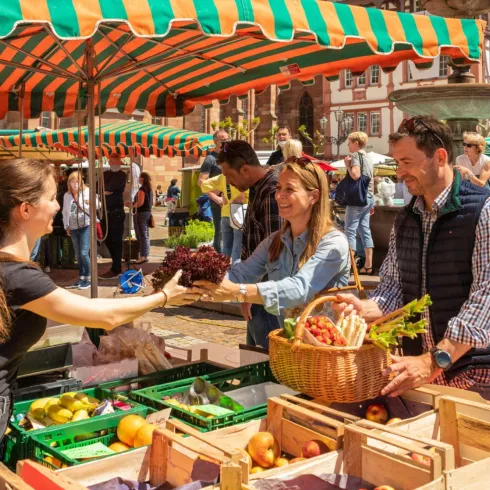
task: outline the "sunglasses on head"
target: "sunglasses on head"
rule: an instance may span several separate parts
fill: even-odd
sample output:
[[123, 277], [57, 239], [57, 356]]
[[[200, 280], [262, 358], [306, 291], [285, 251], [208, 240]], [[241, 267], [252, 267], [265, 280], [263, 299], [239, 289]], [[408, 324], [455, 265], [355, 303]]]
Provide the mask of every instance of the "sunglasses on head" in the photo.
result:
[[398, 132], [402, 133], [404, 132], [413, 133], [418, 126], [423, 126], [433, 137], [437, 139], [438, 143], [444, 148], [445, 144], [438, 134], [433, 130], [421, 119], [415, 117], [410, 119], [404, 119], [398, 128]]
[[297, 164], [303, 168], [309, 165], [310, 164], [314, 165], [313, 164], [310, 159], [303, 157], [292, 157], [292, 158], [291, 162]]
[[469, 143], [463, 143], [463, 146], [469, 148], [476, 147], [477, 145]]

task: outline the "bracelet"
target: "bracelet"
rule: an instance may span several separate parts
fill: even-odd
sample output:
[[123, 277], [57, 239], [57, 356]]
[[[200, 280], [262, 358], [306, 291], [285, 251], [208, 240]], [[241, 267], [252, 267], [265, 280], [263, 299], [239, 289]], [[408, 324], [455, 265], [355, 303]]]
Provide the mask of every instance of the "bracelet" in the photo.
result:
[[166, 292], [162, 288], [161, 292], [164, 294], [165, 298], [165, 302], [161, 307], [161, 308], [165, 308], [166, 305], [168, 301], [168, 297]]

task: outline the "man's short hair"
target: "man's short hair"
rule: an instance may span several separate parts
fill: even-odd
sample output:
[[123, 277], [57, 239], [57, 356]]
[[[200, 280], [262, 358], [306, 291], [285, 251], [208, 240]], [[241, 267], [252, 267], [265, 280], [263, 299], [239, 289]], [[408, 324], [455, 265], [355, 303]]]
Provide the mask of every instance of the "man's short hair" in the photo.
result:
[[358, 132], [353, 132], [348, 135], [348, 140], [354, 143], [357, 142], [360, 148], [364, 148], [367, 145], [368, 141], [368, 136], [365, 132], [357, 131]]
[[453, 140], [451, 128], [441, 121], [430, 116], [416, 116], [412, 118], [404, 120], [396, 132], [389, 135], [389, 142], [393, 144], [408, 136], [415, 139], [417, 149], [424, 152], [429, 159], [434, 155], [437, 149], [442, 148], [446, 150], [448, 157], [448, 164], [454, 163]]
[[219, 164], [226, 163], [233, 169], [238, 171], [243, 165], [256, 166], [261, 166], [260, 162], [253, 148], [248, 142], [241, 140], [234, 140], [224, 144], [221, 151], [218, 156], [217, 163]]
[[213, 135], [213, 139], [216, 140], [218, 135], [218, 134], [222, 133], [226, 133], [228, 135], [230, 134], [224, 129], [219, 129], [215, 131]]
[[292, 134], [291, 128], [287, 125], [285, 124], [281, 124], [277, 126], [277, 132], [282, 129], [286, 129], [289, 133], [291, 136]]

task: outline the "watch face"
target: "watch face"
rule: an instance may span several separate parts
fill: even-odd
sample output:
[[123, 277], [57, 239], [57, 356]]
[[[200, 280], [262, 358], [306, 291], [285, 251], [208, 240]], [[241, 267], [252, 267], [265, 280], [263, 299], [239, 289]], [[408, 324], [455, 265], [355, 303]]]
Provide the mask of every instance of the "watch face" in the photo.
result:
[[448, 352], [441, 350], [440, 350], [435, 353], [435, 357], [436, 363], [439, 367], [443, 369], [447, 369], [451, 364], [451, 357]]

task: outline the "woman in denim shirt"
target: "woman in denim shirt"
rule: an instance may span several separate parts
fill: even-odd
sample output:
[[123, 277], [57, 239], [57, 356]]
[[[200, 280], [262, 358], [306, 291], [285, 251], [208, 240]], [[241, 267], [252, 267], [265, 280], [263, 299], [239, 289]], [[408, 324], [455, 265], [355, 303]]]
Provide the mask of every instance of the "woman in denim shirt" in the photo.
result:
[[[306, 158], [295, 159], [285, 164], [278, 181], [276, 196], [281, 217], [285, 220], [284, 229], [273, 234], [262, 242], [251, 257], [244, 261], [233, 265], [226, 277], [219, 286], [206, 281], [197, 281], [194, 285], [204, 292], [203, 300], [213, 301], [217, 302], [235, 300], [246, 303], [263, 304], [268, 312], [279, 317], [280, 325], [286, 317], [294, 316], [320, 292], [324, 289], [345, 286], [348, 282], [350, 272], [349, 249], [345, 235], [334, 227], [330, 214], [328, 182], [324, 172]], [[268, 331], [247, 331], [247, 343], [268, 347]]]

